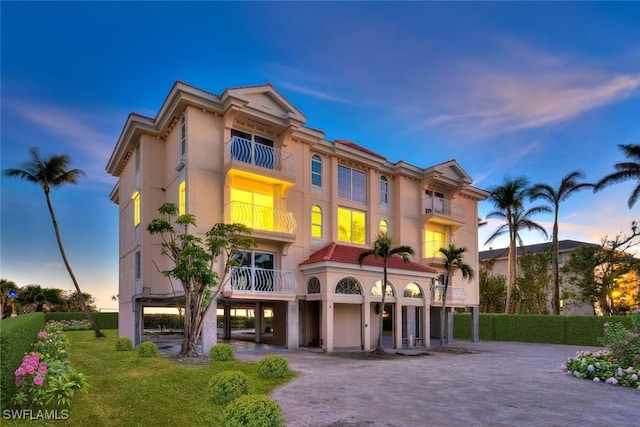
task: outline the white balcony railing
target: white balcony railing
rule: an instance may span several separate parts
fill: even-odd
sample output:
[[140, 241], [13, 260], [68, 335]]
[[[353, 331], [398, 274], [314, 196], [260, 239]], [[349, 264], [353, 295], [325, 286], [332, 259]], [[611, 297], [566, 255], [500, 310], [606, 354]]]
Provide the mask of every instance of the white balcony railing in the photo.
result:
[[234, 223], [240, 223], [255, 230], [267, 231], [281, 233], [294, 234], [297, 226], [295, 218], [292, 212], [278, 209], [241, 202], [234, 201], [227, 204], [225, 208], [225, 215], [229, 222]]
[[[446, 296], [447, 303], [461, 303], [465, 301], [466, 297], [466, 293], [464, 288], [450, 287], [447, 290], [447, 298]], [[444, 291], [444, 285], [431, 285], [431, 303], [442, 303], [442, 299]]]
[[240, 291], [270, 293], [283, 294], [294, 294], [297, 284], [294, 273], [289, 271], [242, 267], [232, 267], [230, 271], [230, 286], [233, 291]]
[[235, 160], [263, 168], [283, 173], [288, 175], [295, 176], [296, 172], [296, 167], [295, 158], [292, 153], [288, 153], [272, 147], [235, 136], [226, 144], [225, 155], [227, 161]]
[[464, 207], [460, 204], [454, 203], [447, 199], [427, 195], [424, 197], [423, 202], [424, 210], [425, 214], [439, 214], [461, 220], [465, 218], [465, 212]]

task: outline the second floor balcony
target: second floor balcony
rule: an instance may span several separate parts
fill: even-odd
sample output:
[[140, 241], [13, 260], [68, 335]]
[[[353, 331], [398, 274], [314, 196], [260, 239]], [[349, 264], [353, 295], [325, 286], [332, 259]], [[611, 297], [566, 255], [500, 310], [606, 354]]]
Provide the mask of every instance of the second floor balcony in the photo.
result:
[[460, 204], [444, 198], [427, 195], [423, 199], [424, 214], [426, 219], [450, 225], [463, 225], [465, 218], [465, 212], [464, 207]]
[[225, 208], [225, 214], [226, 222], [235, 223], [240, 223], [256, 231], [294, 235], [297, 227], [297, 223], [292, 212], [243, 202], [234, 201], [227, 204]]
[[225, 163], [230, 164], [235, 167], [262, 174], [266, 173], [279, 179], [283, 179], [287, 181], [294, 181], [296, 174], [296, 165], [295, 158], [292, 154], [270, 146], [246, 139], [235, 136], [225, 144]]
[[[464, 303], [466, 299], [466, 293], [464, 288], [452, 287], [448, 287], [447, 291], [446, 300], [447, 305], [460, 305]], [[441, 305], [443, 300], [444, 286], [442, 285], [431, 285], [431, 304], [436, 305]]]
[[294, 273], [290, 271], [257, 268], [243, 267], [232, 267], [230, 271], [230, 280], [227, 286], [229, 292], [256, 293], [286, 295], [294, 295], [297, 285]]

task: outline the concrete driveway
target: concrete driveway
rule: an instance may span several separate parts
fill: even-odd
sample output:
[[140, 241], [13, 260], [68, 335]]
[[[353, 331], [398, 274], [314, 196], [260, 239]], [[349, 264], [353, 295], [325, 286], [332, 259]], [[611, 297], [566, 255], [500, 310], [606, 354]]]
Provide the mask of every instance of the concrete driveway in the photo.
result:
[[299, 350], [293, 351], [267, 349], [237, 350], [238, 359], [259, 360], [267, 352], [277, 352], [287, 357], [293, 369], [300, 374], [297, 378], [274, 391], [270, 396], [281, 405], [288, 426], [563, 426], [640, 426], [640, 391], [577, 379], [562, 373], [561, 365], [578, 350], [588, 349], [574, 346], [494, 342], [471, 343], [457, 342], [451, 346], [473, 350], [471, 354], [436, 353], [425, 356], [409, 356], [388, 360], [358, 360]]

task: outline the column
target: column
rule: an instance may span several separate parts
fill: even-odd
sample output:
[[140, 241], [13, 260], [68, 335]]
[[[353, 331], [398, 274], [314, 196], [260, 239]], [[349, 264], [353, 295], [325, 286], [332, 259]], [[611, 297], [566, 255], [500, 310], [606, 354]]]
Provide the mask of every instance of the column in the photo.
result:
[[322, 310], [322, 327], [323, 329], [322, 334], [323, 348], [328, 352], [332, 352], [334, 347], [333, 346], [334, 336], [333, 332], [334, 324], [334, 316], [333, 301], [323, 301]]
[[445, 319], [446, 325], [446, 337], [445, 342], [448, 343], [453, 342], [453, 317], [454, 309], [452, 308], [447, 308], [445, 315], [446, 321]]
[[394, 348], [402, 348], [402, 311], [400, 305], [396, 303], [397, 304], [392, 304], [393, 309], [394, 313], [393, 326], [394, 344]]
[[264, 318], [263, 313], [262, 306], [261, 302], [255, 302], [255, 332], [254, 341], [259, 344], [262, 340], [262, 336], [264, 329], [263, 322]]
[[363, 350], [367, 351], [371, 349], [371, 302], [367, 300], [363, 304], [363, 319], [362, 323], [363, 327]]
[[417, 333], [415, 325], [416, 323], [416, 310], [420, 307], [408, 306], [406, 308], [406, 326], [408, 345], [410, 347], [416, 346], [416, 337]]
[[431, 335], [431, 329], [430, 318], [431, 314], [430, 310], [430, 306], [427, 300], [425, 300], [425, 304], [423, 310], [422, 309], [423, 315], [423, 326], [422, 335], [425, 347], [430, 349]]
[[472, 306], [471, 309], [472, 310], [471, 317], [471, 341], [474, 342], [479, 342], [479, 306]]
[[287, 335], [287, 348], [291, 350], [299, 347], [299, 302], [296, 298], [295, 300], [287, 302], [287, 317], [286, 321]]

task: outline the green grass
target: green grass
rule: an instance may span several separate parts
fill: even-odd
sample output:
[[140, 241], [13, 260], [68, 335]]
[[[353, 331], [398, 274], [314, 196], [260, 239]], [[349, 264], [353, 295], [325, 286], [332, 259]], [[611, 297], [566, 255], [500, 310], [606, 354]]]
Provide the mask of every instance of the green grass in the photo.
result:
[[293, 373], [282, 379], [265, 380], [259, 377], [256, 363], [236, 361], [208, 363], [197, 363], [181, 362], [169, 357], [140, 358], [136, 351], [120, 352], [115, 350], [116, 333], [110, 333], [106, 339], [97, 340], [92, 331], [74, 331], [65, 333], [70, 342], [70, 362], [75, 369], [85, 375], [89, 386], [88, 392], [74, 397], [67, 421], [29, 422], [3, 421], [3, 425], [54, 425], [63, 423], [76, 426], [157, 426], [161, 425], [206, 426], [217, 426], [221, 418], [223, 407], [213, 403], [209, 395], [209, 381], [217, 373], [228, 370], [238, 370], [244, 372], [249, 378], [251, 394], [267, 394], [277, 386], [294, 378]]

